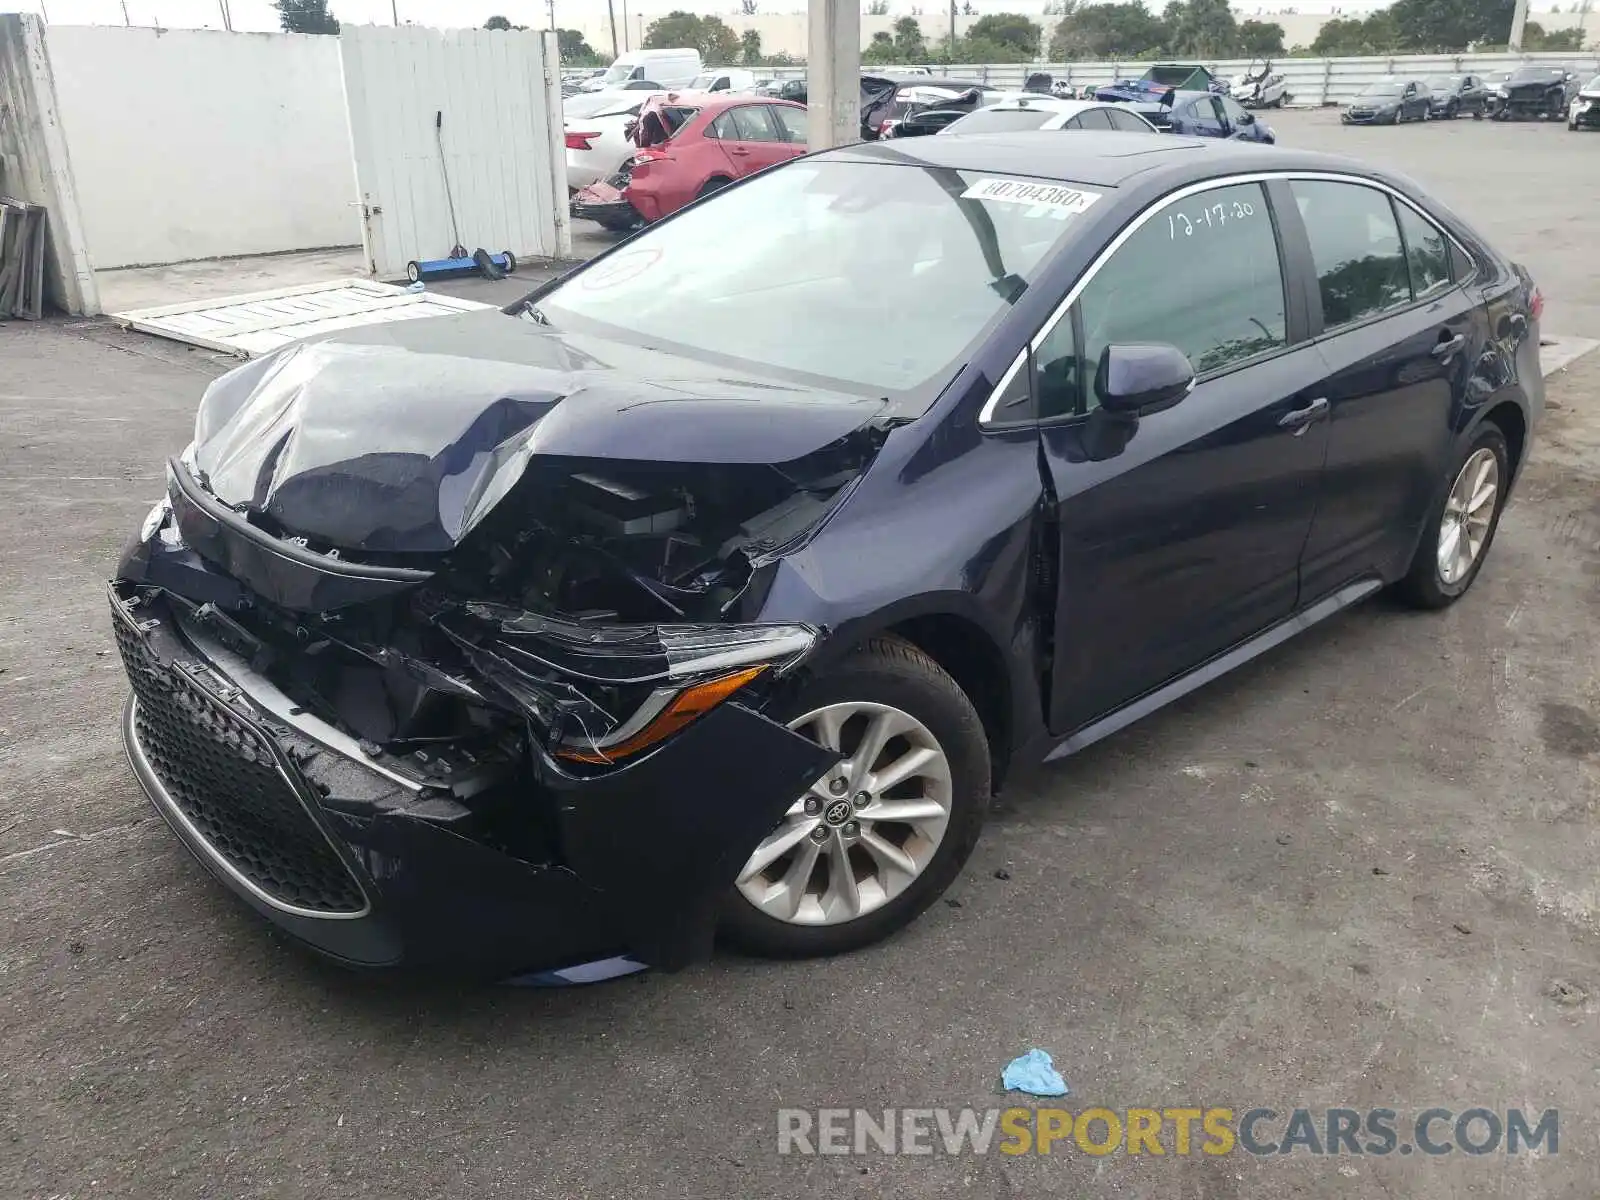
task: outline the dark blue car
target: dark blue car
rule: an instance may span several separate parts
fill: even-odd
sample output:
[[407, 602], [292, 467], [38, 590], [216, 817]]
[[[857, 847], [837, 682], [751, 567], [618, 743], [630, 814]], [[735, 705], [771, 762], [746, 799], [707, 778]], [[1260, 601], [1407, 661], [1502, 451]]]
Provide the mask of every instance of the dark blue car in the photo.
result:
[[[1538, 293], [1526, 272], [1408, 181], [1347, 160], [1212, 139], [1029, 132], [852, 144], [756, 173], [636, 235], [507, 309], [366, 327], [291, 346], [215, 381], [110, 589], [113, 625], [132, 688], [123, 731], [134, 773], [178, 837], [241, 900], [303, 942], [344, 963], [508, 973], [579, 966], [578, 979], [708, 954], [713, 931], [764, 955], [827, 954], [867, 945], [912, 921], [956, 878], [980, 834], [991, 795], [1016, 773], [1083, 748], [1386, 587], [1423, 609], [1456, 603], [1480, 572], [1542, 409]], [[884, 321], [920, 296], [914, 321]]]
[[1164, 131], [1196, 137], [1226, 138], [1271, 144], [1275, 142], [1275, 133], [1269, 125], [1230, 97], [1209, 92], [1181, 91], [1168, 93], [1158, 101], [1133, 104], [1132, 108]]

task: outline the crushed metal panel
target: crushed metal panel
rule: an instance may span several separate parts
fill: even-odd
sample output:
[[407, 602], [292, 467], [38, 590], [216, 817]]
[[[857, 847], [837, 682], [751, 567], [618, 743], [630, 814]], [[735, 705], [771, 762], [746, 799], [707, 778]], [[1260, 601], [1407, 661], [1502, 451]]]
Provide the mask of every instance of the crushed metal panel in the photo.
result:
[[271, 291], [115, 313], [113, 320], [136, 330], [243, 357], [255, 357], [306, 337], [354, 327], [403, 320], [443, 316], [490, 307], [483, 303], [435, 293], [410, 291], [402, 287], [359, 279], [346, 279]]

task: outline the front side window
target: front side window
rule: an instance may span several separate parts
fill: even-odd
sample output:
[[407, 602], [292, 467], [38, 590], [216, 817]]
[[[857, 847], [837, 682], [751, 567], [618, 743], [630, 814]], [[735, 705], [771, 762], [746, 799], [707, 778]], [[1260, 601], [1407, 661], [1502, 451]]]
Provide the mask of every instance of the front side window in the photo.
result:
[[1291, 184], [1311, 245], [1323, 305], [1325, 326], [1330, 329], [1365, 320], [1412, 301], [1409, 272], [1389, 195], [1374, 188], [1336, 182], [1296, 180]]
[[1260, 184], [1245, 184], [1208, 190], [1161, 207], [1107, 260], [1080, 295], [1086, 408], [1099, 404], [1092, 385], [1093, 370], [1106, 348], [1112, 344], [1157, 343], [1171, 344], [1188, 356], [1197, 373], [1214, 372], [1287, 345], [1287, 322], [1283, 274], [1270, 210]]

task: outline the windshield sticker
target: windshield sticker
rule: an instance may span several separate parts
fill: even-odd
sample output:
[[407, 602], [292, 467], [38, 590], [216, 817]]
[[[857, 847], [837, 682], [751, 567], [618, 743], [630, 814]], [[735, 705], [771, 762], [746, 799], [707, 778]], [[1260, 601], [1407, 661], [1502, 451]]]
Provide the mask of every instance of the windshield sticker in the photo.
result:
[[1058, 220], [1065, 220], [1083, 213], [1101, 198], [1101, 194], [1060, 185], [1029, 183], [1012, 179], [991, 178], [978, 180], [962, 194], [962, 198], [1021, 204], [1029, 206], [1028, 217], [1046, 216]]

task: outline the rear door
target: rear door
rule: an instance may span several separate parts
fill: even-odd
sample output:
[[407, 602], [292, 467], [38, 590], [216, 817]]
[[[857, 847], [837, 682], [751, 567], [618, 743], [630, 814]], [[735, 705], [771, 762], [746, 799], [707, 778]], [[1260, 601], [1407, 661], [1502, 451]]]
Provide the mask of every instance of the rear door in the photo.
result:
[[780, 133], [784, 148], [783, 159], [796, 157], [807, 152], [808, 122], [806, 110], [796, 107], [775, 104], [766, 106], [769, 119]]
[[794, 156], [785, 136], [769, 114], [769, 106], [758, 102], [730, 108], [716, 118], [714, 126], [737, 179]]
[[1190, 132], [1197, 136], [1222, 138], [1228, 135], [1228, 123], [1216, 98], [1209, 96], [1192, 101], [1190, 108], [1193, 113]]
[[[1066, 734], [1199, 665], [1294, 611], [1300, 557], [1313, 516], [1328, 427], [1308, 390], [1322, 375], [1321, 358], [1304, 339], [1303, 292], [1285, 279], [1272, 212], [1261, 184], [1214, 185], [1153, 206], [1136, 230], [1091, 275], [1068, 314], [1035, 338], [1030, 367], [1059, 536], [1050, 727]], [[1094, 369], [1110, 344], [1165, 342], [1183, 350], [1199, 374], [1193, 392], [1173, 409], [1140, 419], [1132, 432], [1100, 410]]]
[[1285, 225], [1301, 222], [1317, 283], [1307, 300], [1326, 374], [1318, 390], [1330, 404], [1329, 441], [1321, 504], [1306, 547], [1302, 579], [1303, 597], [1312, 601], [1359, 576], [1376, 574], [1393, 579], [1404, 567], [1448, 465], [1458, 407], [1488, 339], [1487, 318], [1477, 295], [1460, 283], [1469, 267], [1441, 230], [1412, 207], [1383, 190], [1354, 180], [1296, 179], [1289, 185], [1297, 202]]

